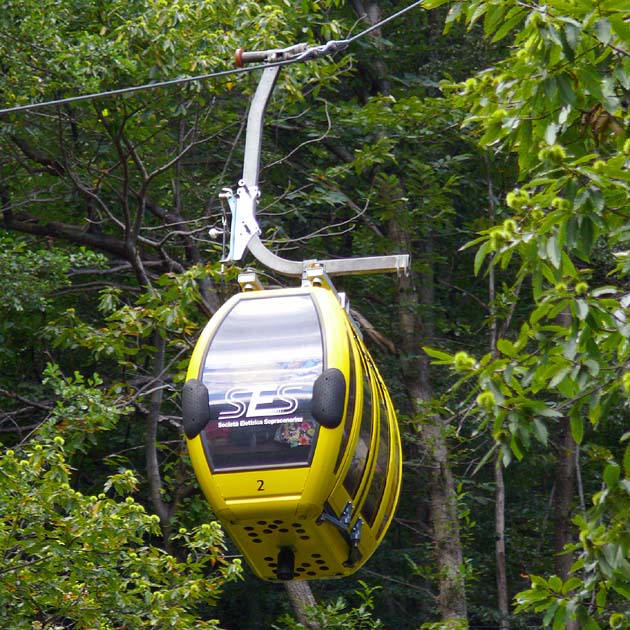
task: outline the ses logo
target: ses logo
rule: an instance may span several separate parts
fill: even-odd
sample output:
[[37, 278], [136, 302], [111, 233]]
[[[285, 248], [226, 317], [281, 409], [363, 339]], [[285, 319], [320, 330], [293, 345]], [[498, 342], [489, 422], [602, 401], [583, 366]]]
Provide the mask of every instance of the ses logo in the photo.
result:
[[235, 387], [228, 390], [225, 395], [225, 401], [221, 404], [222, 408], [217, 417], [220, 422], [239, 420], [243, 418], [274, 417], [288, 416], [296, 412], [301, 403], [306, 402], [312, 396], [312, 384], [302, 383], [293, 383], [289, 384], [254, 386], [246, 388], [242, 387]]

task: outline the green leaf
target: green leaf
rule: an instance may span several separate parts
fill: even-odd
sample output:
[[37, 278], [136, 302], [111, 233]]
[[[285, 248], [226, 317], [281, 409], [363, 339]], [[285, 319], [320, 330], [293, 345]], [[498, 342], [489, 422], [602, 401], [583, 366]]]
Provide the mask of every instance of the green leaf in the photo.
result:
[[488, 38], [494, 33], [497, 26], [503, 22], [506, 12], [506, 7], [502, 4], [488, 4], [486, 13], [484, 19], [484, 32], [486, 37]]
[[601, 630], [601, 626], [591, 617], [589, 616], [587, 620], [584, 623], [583, 621], [582, 630]]
[[630, 584], [624, 584], [617, 582], [612, 585], [612, 588], [623, 597], [628, 600], [630, 600]]
[[606, 296], [613, 296], [617, 294], [619, 288], [612, 286], [604, 286], [594, 289], [590, 294], [595, 298]]
[[598, 608], [603, 609], [605, 606], [607, 601], [608, 591], [607, 587], [603, 583], [599, 588], [597, 592], [595, 600]]
[[568, 617], [567, 605], [565, 601], [560, 601], [558, 609], [554, 617], [552, 626], [553, 630], [565, 630]]
[[550, 76], [542, 80], [541, 85], [544, 91], [545, 95], [549, 101], [554, 101], [557, 95], [558, 91], [558, 81], [556, 76]]
[[474, 274], [478, 275], [480, 269], [486, 257], [492, 250], [492, 242], [489, 240], [483, 243], [476, 253], [474, 260]]
[[527, 14], [526, 8], [518, 6], [514, 6], [507, 12], [506, 16], [492, 38], [491, 42], [498, 42], [506, 36], [522, 21], [526, 18]]
[[[449, 24], [455, 22], [461, 14], [462, 8], [462, 2], [456, 2], [450, 7], [445, 20], [445, 24]], [[436, 6], [447, 3], [445, 2], [437, 2]]]
[[[489, 449], [476, 466], [474, 470], [474, 475], [481, 470], [487, 462], [494, 454], [499, 446], [499, 444], [495, 442], [491, 448]], [[505, 462], [503, 462], [506, 466]]]
[[577, 444], [581, 444], [583, 439], [584, 433], [584, 421], [582, 417], [579, 413], [571, 414], [570, 419], [570, 424], [571, 434], [573, 438]]
[[560, 31], [560, 37], [564, 54], [571, 63], [575, 58], [574, 52], [578, 45], [581, 33], [580, 29], [573, 24], [567, 23]]
[[584, 360], [584, 365], [588, 368], [589, 374], [594, 377], [598, 375], [601, 369], [600, 363], [594, 359], [589, 359]]
[[576, 75], [581, 84], [584, 86], [590, 95], [599, 100], [603, 100], [602, 81], [601, 74], [595, 69], [586, 65], [580, 65], [576, 70]]
[[563, 250], [562, 253], [562, 263], [561, 268], [562, 276], [566, 278], [577, 278], [578, 274], [576, 268], [567, 252]]
[[543, 422], [538, 418], [534, 418], [533, 425], [534, 429], [534, 433], [539, 442], [545, 446], [547, 445], [548, 437], [548, 430], [544, 422]]
[[546, 611], [543, 620], [543, 625], [546, 626], [550, 625], [558, 609], [559, 605], [558, 601], [555, 601], [549, 606], [542, 609]]
[[505, 131], [502, 124], [497, 122], [491, 122], [485, 129], [484, 135], [480, 138], [479, 143], [482, 146], [486, 147], [491, 146], [497, 143], [497, 141], [506, 135]]
[[606, 485], [610, 490], [614, 490], [619, 482], [620, 474], [620, 469], [619, 465], [613, 462], [606, 465], [604, 469], [603, 476], [604, 481]]
[[505, 444], [501, 444], [501, 461], [503, 466], [507, 468], [513, 459], [511, 450]]
[[490, 6], [484, 2], [470, 2], [466, 5], [468, 5], [467, 16], [469, 29], [473, 27], [476, 22], [483, 16]]
[[620, 40], [626, 42], [630, 41], [630, 23], [625, 20], [622, 15], [609, 15], [608, 18], [612, 29], [614, 33], [618, 36]]
[[572, 368], [569, 366], [557, 370], [552, 378], [549, 382], [548, 387], [550, 388], [554, 388], [563, 381], [565, 377], [569, 374]]
[[577, 97], [572, 85], [572, 81], [569, 75], [563, 73], [563, 74], [558, 75], [557, 79], [559, 92], [562, 99], [564, 103], [567, 103], [574, 107], [576, 106], [577, 102]]
[[519, 167], [522, 171], [526, 171], [528, 167], [536, 161], [535, 151], [532, 151], [533, 135], [533, 127], [531, 119], [527, 119], [522, 121], [518, 128], [517, 137], [518, 159]]
[[556, 143], [557, 136], [559, 128], [558, 124], [554, 122], [550, 122], [547, 126], [544, 137], [546, 144], [552, 145]]
[[575, 313], [579, 320], [584, 321], [588, 315], [589, 311], [589, 307], [587, 302], [583, 299], [579, 298], [574, 303], [574, 307]]
[[574, 576], [568, 579], [563, 585], [562, 590], [562, 594], [565, 595], [569, 594], [572, 591], [576, 589], [582, 585], [583, 581], [579, 578]]
[[607, 45], [609, 44], [612, 38], [611, 25], [608, 18], [602, 18], [596, 22], [595, 27], [595, 33], [597, 38], [602, 44]]
[[497, 342], [497, 349], [503, 354], [511, 358], [516, 356], [517, 352], [512, 342], [505, 338], [500, 338]]
[[451, 364], [453, 361], [453, 355], [447, 353], [432, 347], [426, 346], [421, 347], [425, 353], [434, 359], [438, 359], [441, 364]]
[[560, 269], [561, 256], [561, 252], [559, 244], [557, 238], [554, 236], [552, 236], [547, 239], [546, 250], [548, 258], [551, 263], [556, 269]]
[[540, 406], [537, 406], [534, 408], [536, 413], [544, 417], [555, 418], [560, 418], [563, 414], [559, 411], [550, 406], [546, 403], [541, 403]]
[[575, 357], [577, 352], [577, 339], [574, 337], [570, 337], [563, 345], [563, 356], [571, 362]]
[[530, 574], [530, 578], [532, 585], [541, 590], [545, 592], [548, 588], [548, 584], [546, 579], [541, 576], [534, 574]]
[[524, 453], [520, 446], [516, 436], [513, 435], [510, 442], [510, 448], [516, 457], [519, 462], [524, 458]]
[[585, 216], [582, 216], [579, 222], [576, 248], [577, 252], [583, 260], [588, 260], [593, 245], [595, 233], [594, 226], [590, 218]]

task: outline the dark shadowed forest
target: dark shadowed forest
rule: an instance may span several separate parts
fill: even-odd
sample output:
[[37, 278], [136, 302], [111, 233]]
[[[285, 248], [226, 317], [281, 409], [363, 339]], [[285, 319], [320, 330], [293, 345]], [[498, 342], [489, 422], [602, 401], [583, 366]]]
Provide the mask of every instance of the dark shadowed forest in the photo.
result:
[[[16, 630], [226, 629], [241, 630], [630, 628], [630, 7], [627, 0], [429, 0], [382, 24], [412, 2], [357, 0], [241, 0], [4, 0], [0, 20], [0, 626]], [[350, 45], [313, 60], [284, 66], [267, 109], [263, 134], [257, 216], [264, 245], [281, 257], [302, 260], [408, 253], [410, 273], [336, 277], [395, 404], [402, 441], [402, 489], [394, 518], [377, 552], [352, 577], [270, 583], [256, 578], [206, 502], [195, 477], [182, 431], [181, 393], [193, 348], [206, 322], [238, 288], [240, 268], [255, 266], [265, 287], [296, 286], [296, 280], [263, 268], [250, 254], [238, 264], [222, 264], [229, 209], [219, 193], [241, 179], [248, 107], [261, 70], [235, 70], [234, 53], [354, 38]], [[124, 87], [166, 85], [117, 94]]]

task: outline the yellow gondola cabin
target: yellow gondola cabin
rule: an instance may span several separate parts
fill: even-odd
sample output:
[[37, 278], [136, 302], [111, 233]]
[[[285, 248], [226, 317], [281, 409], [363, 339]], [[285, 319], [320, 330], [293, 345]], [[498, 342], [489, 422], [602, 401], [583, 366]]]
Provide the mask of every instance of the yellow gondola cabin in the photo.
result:
[[231, 298], [207, 324], [194, 350], [183, 393], [184, 427], [193, 466], [207, 500], [257, 576], [267, 580], [331, 578], [352, 574], [371, 556], [383, 537], [395, 511], [401, 480], [401, 445], [394, 409], [383, 380], [334, 289], [307, 283], [302, 288], [246, 291]]

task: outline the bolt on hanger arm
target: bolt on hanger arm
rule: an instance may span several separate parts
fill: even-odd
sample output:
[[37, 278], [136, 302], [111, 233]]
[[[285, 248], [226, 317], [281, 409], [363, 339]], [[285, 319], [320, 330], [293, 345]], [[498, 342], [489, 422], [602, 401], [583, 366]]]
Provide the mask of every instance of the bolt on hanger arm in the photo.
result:
[[[262, 243], [256, 215], [257, 200], [260, 195], [258, 184], [264, 116], [271, 94], [275, 86], [281, 65], [264, 68], [251, 103], [247, 122], [245, 152], [242, 178], [239, 183], [236, 195], [227, 187], [220, 196], [227, 200], [232, 216], [229, 254], [222, 262], [232, 262], [241, 260], [247, 248], [257, 260], [270, 269], [287, 276], [302, 277], [308, 268], [319, 267], [329, 276], [336, 275], [362, 274], [378, 272], [408, 272], [409, 256], [405, 254], [341, 259], [297, 261], [285, 259], [273, 253]], [[236, 52], [235, 60], [237, 66], [253, 62], [280, 62], [288, 60], [310, 60], [347, 47], [347, 41], [331, 41], [324, 46], [310, 47], [304, 43], [282, 49], [246, 52], [240, 49]]]

